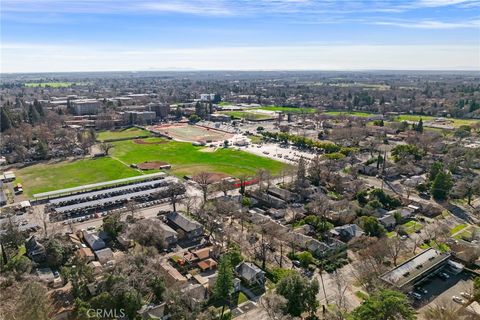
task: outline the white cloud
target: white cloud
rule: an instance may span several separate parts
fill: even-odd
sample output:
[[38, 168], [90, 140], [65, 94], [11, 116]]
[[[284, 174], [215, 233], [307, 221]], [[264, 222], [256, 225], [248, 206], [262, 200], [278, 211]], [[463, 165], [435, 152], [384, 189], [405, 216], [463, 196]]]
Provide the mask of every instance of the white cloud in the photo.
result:
[[118, 48], [98, 47], [86, 45], [81, 47], [49, 45], [7, 44], [2, 46], [1, 72], [51, 72], [74, 71], [156, 70], [180, 69], [215, 70], [364, 70], [368, 69], [405, 70], [480, 70], [480, 47], [473, 45], [456, 46], [438, 45], [332, 45], [251, 47], [217, 47], [184, 49], [170, 48], [136, 48], [135, 51]]
[[422, 20], [420, 21], [383, 21], [373, 22], [372, 24], [380, 25], [384, 25], [395, 26], [405, 28], [433, 29], [449, 29], [472, 28], [480, 28], [480, 20], [474, 20], [458, 22], [449, 22], [429, 20]]

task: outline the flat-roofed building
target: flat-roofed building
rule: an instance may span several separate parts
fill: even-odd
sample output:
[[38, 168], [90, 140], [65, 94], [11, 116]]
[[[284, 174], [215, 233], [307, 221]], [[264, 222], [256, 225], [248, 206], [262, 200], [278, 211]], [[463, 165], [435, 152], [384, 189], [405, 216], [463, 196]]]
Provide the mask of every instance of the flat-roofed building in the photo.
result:
[[76, 115], [84, 115], [95, 114], [99, 113], [99, 110], [101, 106], [101, 102], [95, 99], [85, 99], [81, 100], [77, 100], [71, 101], [71, 105]]
[[135, 125], [150, 124], [154, 122], [156, 118], [156, 113], [153, 111], [127, 111], [123, 113], [123, 119], [125, 124], [131, 125]]
[[447, 252], [442, 252], [432, 248], [430, 248], [413, 257], [402, 264], [382, 275], [380, 278], [396, 288], [403, 291], [409, 291], [414, 286], [420, 282], [426, 277], [438, 273], [442, 268], [442, 267], [448, 263], [451, 254]]

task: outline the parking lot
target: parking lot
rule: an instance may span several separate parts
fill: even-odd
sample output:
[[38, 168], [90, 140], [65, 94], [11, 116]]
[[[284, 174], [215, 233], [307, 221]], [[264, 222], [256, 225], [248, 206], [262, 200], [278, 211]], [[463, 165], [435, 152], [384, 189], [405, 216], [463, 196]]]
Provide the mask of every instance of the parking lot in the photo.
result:
[[435, 305], [449, 307], [459, 307], [462, 305], [461, 301], [454, 301], [452, 297], [457, 297], [466, 301], [467, 300], [464, 295], [472, 292], [473, 286], [473, 280], [474, 276], [470, 273], [466, 271], [456, 274], [451, 273], [448, 268], [443, 269], [450, 277], [447, 279], [443, 279], [437, 276], [434, 276], [425, 280], [420, 286], [428, 293], [423, 293], [421, 300], [415, 300], [414, 305], [418, 310], [420, 314], [424, 312], [429, 308]]

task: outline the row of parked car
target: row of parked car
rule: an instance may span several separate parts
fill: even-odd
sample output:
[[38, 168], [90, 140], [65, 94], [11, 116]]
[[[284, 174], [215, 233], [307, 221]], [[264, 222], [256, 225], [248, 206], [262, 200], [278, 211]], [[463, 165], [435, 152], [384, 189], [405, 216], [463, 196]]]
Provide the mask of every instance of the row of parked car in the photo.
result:
[[116, 196], [124, 195], [136, 192], [153, 189], [163, 186], [167, 185], [169, 183], [164, 180], [159, 180], [154, 183], [146, 185], [137, 185], [133, 184], [124, 189], [120, 190], [116, 188], [111, 188], [110, 191], [108, 187], [105, 191], [100, 193], [94, 193], [99, 191], [81, 194], [74, 199], [67, 199], [64, 201], [59, 202], [55, 204], [49, 204], [49, 206], [61, 207], [64, 206], [86, 202], [95, 200], [104, 199]]
[[[109, 215], [110, 214], [119, 213], [127, 211], [127, 207], [126, 206], [122, 206], [117, 208], [97, 213], [91, 214], [86, 214], [82, 216], [65, 220], [63, 222], [64, 225], [68, 225], [72, 223], [84, 222], [89, 220], [98, 218]], [[158, 199], [160, 200], [155, 200], [136, 204], [135, 206], [137, 209], [150, 207], [156, 205], [164, 203], [168, 201], [168, 199]]]

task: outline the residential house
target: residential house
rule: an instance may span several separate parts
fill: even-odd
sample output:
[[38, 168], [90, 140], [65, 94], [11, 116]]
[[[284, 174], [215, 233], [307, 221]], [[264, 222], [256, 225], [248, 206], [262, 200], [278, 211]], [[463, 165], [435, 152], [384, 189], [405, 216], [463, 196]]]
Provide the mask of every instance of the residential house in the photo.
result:
[[26, 255], [33, 261], [38, 263], [44, 261], [46, 258], [46, 251], [44, 246], [38, 242], [37, 241], [34, 235], [27, 240], [25, 244], [26, 250]]
[[109, 248], [102, 248], [104, 249], [96, 250], [94, 251], [95, 255], [96, 256], [98, 261], [103, 265], [103, 264], [107, 264], [109, 261], [113, 261], [114, 259], [112, 250]]
[[179, 271], [170, 264], [168, 262], [164, 262], [160, 264], [160, 272], [164, 275], [166, 284], [169, 286], [177, 285], [182, 286], [186, 284], [187, 282], [187, 278], [182, 275]]
[[377, 220], [386, 228], [390, 230], [394, 228], [395, 227], [397, 223], [395, 218], [393, 214], [387, 214]]
[[258, 267], [254, 264], [250, 262], [243, 262], [235, 267], [235, 271], [236, 275], [245, 281], [250, 285], [259, 285], [264, 286], [266, 278], [265, 277], [265, 272]]
[[83, 235], [85, 241], [91, 249], [95, 251], [98, 250], [102, 249], [106, 247], [105, 242], [99, 237], [97, 232], [91, 232], [85, 231], [84, 230]]
[[348, 241], [352, 239], [353, 238], [358, 237], [364, 234], [363, 230], [357, 225], [355, 224], [348, 224], [346, 225], [340, 226], [333, 228], [330, 232], [331, 235], [337, 237], [343, 241]]
[[157, 320], [165, 319], [165, 310], [166, 302], [162, 302], [162, 303], [158, 305], [152, 304], [147, 304], [142, 306], [137, 312], [141, 317], [143, 319], [154, 320], [152, 319]]
[[163, 241], [166, 247], [169, 248], [176, 246], [178, 239], [178, 232], [177, 232], [165, 223], [161, 223], [159, 226], [162, 232], [161, 233], [163, 237]]
[[217, 262], [211, 258], [206, 259], [201, 261], [197, 264], [199, 268], [203, 271], [212, 270], [216, 269], [217, 265]]
[[268, 190], [268, 194], [272, 195], [283, 200], [287, 202], [293, 202], [299, 199], [297, 195], [285, 189], [274, 187], [270, 187]]
[[174, 229], [178, 234], [180, 239], [195, 240], [199, 238], [203, 235], [203, 226], [198, 222], [178, 212], [171, 212], [166, 215], [167, 223], [170, 227]]
[[94, 260], [95, 259], [95, 255], [94, 254], [90, 248], [80, 248], [77, 252], [77, 256], [85, 260], [87, 263]]

